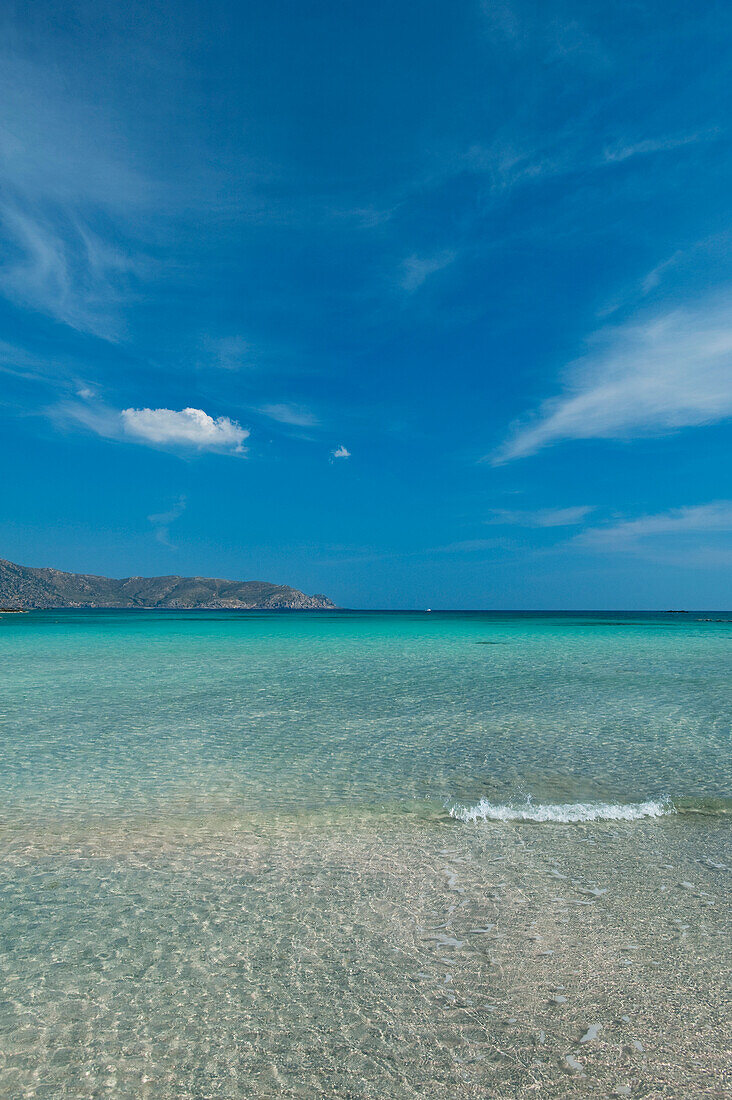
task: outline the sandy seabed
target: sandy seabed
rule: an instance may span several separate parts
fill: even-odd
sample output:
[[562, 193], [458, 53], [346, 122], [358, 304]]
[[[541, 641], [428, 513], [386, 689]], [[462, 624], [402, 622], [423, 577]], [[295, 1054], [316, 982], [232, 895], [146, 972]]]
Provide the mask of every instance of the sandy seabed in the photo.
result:
[[648, 821], [577, 824], [478, 823], [322, 814], [287, 818], [200, 818], [7, 832], [0, 867], [3, 999], [0, 1009], [0, 1093], [3, 1097], [226, 1098], [466, 1098], [550, 1096], [721, 1097], [730, 1095], [729, 828], [724, 818], [667, 817]]

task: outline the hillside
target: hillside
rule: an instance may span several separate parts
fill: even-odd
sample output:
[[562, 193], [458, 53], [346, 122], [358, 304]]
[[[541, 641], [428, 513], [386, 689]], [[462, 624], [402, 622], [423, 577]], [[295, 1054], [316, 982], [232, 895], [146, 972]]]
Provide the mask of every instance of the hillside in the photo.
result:
[[0, 607], [19, 607], [28, 609], [73, 608], [262, 609], [327, 609], [335, 606], [326, 596], [319, 594], [311, 596], [291, 587], [256, 581], [236, 581], [199, 577], [164, 576], [160, 577], [132, 577], [117, 579], [100, 576], [63, 572], [49, 568], [26, 567], [0, 559]]

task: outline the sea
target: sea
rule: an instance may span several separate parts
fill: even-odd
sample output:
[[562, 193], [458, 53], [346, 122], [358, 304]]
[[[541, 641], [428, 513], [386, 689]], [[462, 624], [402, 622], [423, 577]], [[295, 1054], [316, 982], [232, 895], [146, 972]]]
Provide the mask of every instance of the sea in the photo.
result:
[[0, 615], [0, 1095], [4, 1098], [336, 1098], [358, 1100], [616, 1096], [689, 1098], [732, 1096], [730, 996], [731, 672], [732, 613], [675, 613], [91, 611], [63, 610]]

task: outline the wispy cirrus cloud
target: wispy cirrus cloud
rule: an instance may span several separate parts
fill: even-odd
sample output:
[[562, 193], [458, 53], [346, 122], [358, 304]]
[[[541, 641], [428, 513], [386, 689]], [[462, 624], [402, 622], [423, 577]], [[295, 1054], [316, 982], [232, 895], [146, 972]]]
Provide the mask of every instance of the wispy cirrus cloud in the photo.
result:
[[40, 383], [46, 386], [58, 385], [59, 378], [63, 379], [64, 384], [68, 384], [73, 370], [68, 363], [60, 357], [56, 358], [48, 354], [39, 354], [4, 340], [0, 340], [0, 373], [28, 382]]
[[494, 549], [505, 549], [509, 544], [505, 538], [493, 538], [491, 539], [472, 539], [456, 541], [451, 543], [429, 549], [424, 553], [456, 554], [481, 552]]
[[454, 250], [448, 250], [429, 256], [421, 256], [413, 255], [404, 260], [401, 266], [399, 284], [403, 290], [411, 293], [420, 288], [430, 276], [448, 267], [455, 261], [457, 254]]
[[455, 176], [466, 171], [473, 173], [484, 183], [483, 195], [496, 200], [524, 187], [544, 185], [561, 178], [591, 173], [601, 177], [626, 162], [648, 158], [715, 141], [721, 137], [721, 131], [716, 128], [684, 134], [621, 138], [603, 143], [594, 129], [596, 121], [591, 112], [588, 118], [576, 119], [552, 132], [544, 133], [518, 132], [497, 139], [490, 144], [474, 143], [451, 166]]
[[117, 234], [149, 206], [154, 191], [149, 180], [133, 166], [120, 129], [97, 102], [86, 102], [69, 92], [69, 81], [62, 80], [53, 66], [38, 64], [6, 49], [0, 56], [0, 235], [5, 251], [0, 268], [0, 292], [16, 305], [44, 314], [74, 329], [113, 340], [119, 333], [118, 308], [127, 291], [127, 283], [139, 265], [130, 248], [117, 245], [108, 231], [113, 223]]
[[103, 241], [87, 227], [49, 214], [27, 213], [11, 203], [0, 203], [0, 229], [6, 240], [6, 258], [0, 269], [0, 293], [15, 304], [43, 314], [80, 332], [88, 333], [110, 340], [116, 339], [121, 329], [117, 308], [124, 295], [124, 287], [141, 269], [140, 263], [122, 251]]
[[175, 503], [167, 511], [147, 516], [148, 520], [153, 526], [156, 540], [171, 549], [176, 549], [170, 538], [170, 525], [178, 519], [182, 515], [185, 510], [187, 501], [185, 496], [181, 495]]
[[286, 425], [298, 427], [314, 427], [319, 423], [318, 418], [308, 409], [303, 406], [285, 403], [269, 404], [259, 407], [257, 411], [268, 418]]
[[215, 336], [207, 335], [202, 340], [202, 351], [205, 355], [206, 365], [212, 365], [224, 371], [236, 371], [246, 368], [251, 368], [256, 361], [256, 351], [250, 340], [238, 334], [223, 336]]
[[495, 466], [533, 453], [564, 440], [593, 439], [622, 439], [651, 434], [672, 432], [681, 428], [712, 423], [732, 416], [732, 313], [729, 294], [700, 306], [670, 311], [643, 320], [601, 330], [590, 339], [591, 352], [567, 369], [564, 392], [545, 401], [528, 421], [517, 424], [508, 440], [490, 457]]
[[594, 510], [594, 506], [588, 505], [533, 510], [518, 510], [496, 509], [486, 523], [496, 525], [512, 525], [525, 527], [548, 528], [570, 526], [580, 524]]
[[14, 192], [33, 202], [48, 202], [75, 207], [86, 202], [107, 210], [141, 208], [152, 198], [150, 180], [134, 166], [119, 123], [94, 97], [82, 98], [69, 90], [73, 82], [56, 65], [40, 63], [6, 47], [0, 54], [0, 91], [2, 127], [0, 134], [0, 171], [5, 182]]
[[576, 537], [576, 543], [594, 550], [636, 552], [661, 539], [666, 542], [688, 536], [693, 537], [732, 533], [732, 500], [720, 500], [704, 504], [680, 507], [666, 512], [646, 515], [630, 520], [624, 520], [605, 526], [588, 529]]
[[604, 150], [603, 157], [604, 161], [609, 164], [621, 162], [639, 156], [645, 156], [672, 151], [681, 147], [711, 140], [719, 136], [719, 131], [714, 129], [699, 132], [661, 137], [648, 138], [628, 143], [619, 143]]
[[556, 63], [567, 66], [593, 70], [606, 68], [609, 60], [601, 42], [575, 18], [560, 18], [553, 9], [537, 7], [503, 0], [481, 0], [480, 9], [487, 29], [492, 38], [502, 45], [508, 44], [519, 54], [534, 54], [539, 56], [545, 65]]

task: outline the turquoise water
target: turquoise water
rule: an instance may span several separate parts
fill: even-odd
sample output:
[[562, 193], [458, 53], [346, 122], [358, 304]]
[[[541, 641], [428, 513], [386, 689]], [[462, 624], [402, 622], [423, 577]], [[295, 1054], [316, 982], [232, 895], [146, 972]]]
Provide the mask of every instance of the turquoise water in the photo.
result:
[[731, 623], [698, 622], [696, 616], [519, 616], [472, 614], [334, 614], [46, 612], [2, 620], [2, 800], [13, 821], [24, 815], [174, 813], [185, 810], [286, 811], [339, 807], [417, 812], [452, 802], [473, 805], [482, 799], [519, 806], [525, 801], [631, 803], [670, 798], [681, 808], [711, 805], [732, 793], [732, 760], [729, 749]]
[[730, 615], [398, 613], [63, 612], [0, 616], [0, 812], [2, 858], [0, 958], [6, 993], [0, 1012], [0, 1094], [10, 1096], [489, 1096], [550, 1095], [714, 1095], [723, 1063], [729, 871], [728, 824], [732, 810]]

